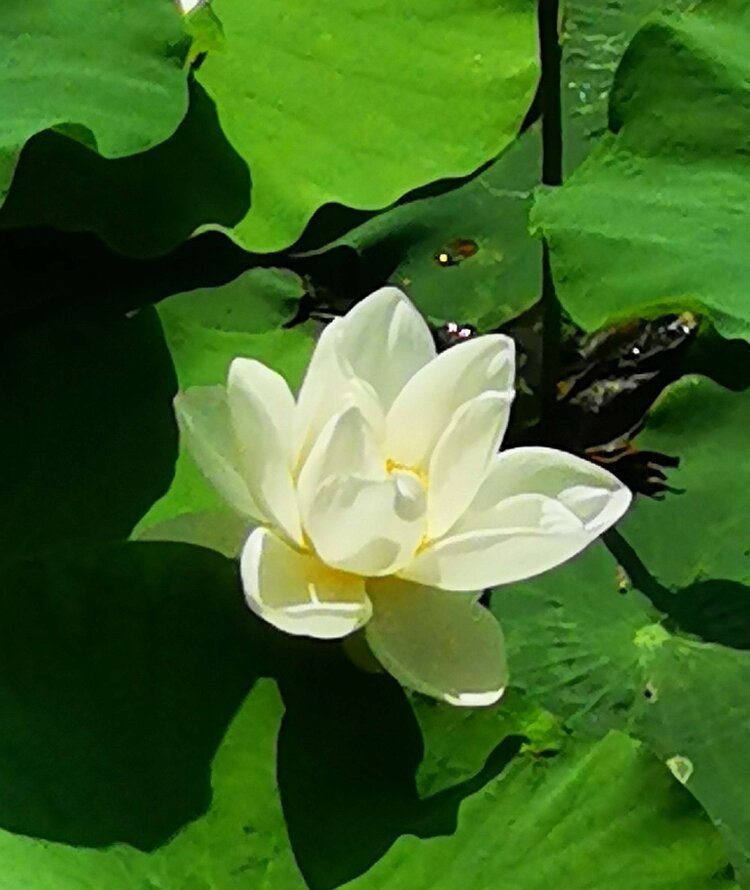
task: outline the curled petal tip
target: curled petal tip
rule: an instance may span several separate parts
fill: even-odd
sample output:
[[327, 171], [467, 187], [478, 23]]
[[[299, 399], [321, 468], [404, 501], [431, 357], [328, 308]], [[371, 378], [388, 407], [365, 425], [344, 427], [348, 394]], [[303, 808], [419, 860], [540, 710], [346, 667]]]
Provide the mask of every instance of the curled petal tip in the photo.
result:
[[502, 687], [497, 690], [492, 690], [484, 692], [467, 692], [454, 695], [450, 694], [446, 694], [444, 698], [446, 702], [454, 706], [465, 707], [483, 707], [490, 706], [498, 702], [504, 695], [506, 687]]

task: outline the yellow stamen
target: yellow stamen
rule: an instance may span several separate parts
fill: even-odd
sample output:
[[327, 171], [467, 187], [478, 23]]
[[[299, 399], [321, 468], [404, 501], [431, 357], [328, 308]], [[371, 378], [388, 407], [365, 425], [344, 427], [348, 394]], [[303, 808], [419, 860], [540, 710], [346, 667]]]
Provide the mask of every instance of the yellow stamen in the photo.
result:
[[419, 555], [423, 552], [430, 546], [432, 542], [430, 538], [425, 534], [421, 539], [414, 553], [415, 557]]
[[397, 471], [403, 472], [407, 472], [417, 477], [417, 478], [424, 487], [427, 487], [428, 477], [427, 472], [423, 469], [419, 467], [403, 464], [388, 458], [385, 462], [386, 473], [392, 474]]

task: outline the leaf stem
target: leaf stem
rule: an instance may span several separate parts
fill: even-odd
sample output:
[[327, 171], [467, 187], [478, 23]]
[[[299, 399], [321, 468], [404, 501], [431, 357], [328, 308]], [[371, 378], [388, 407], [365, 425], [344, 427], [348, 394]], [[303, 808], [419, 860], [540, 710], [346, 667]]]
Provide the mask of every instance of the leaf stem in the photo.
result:
[[[562, 183], [563, 165], [562, 113], [561, 104], [561, 49], [559, 31], [559, 0], [538, 0], [538, 19], [541, 65], [542, 152], [542, 184], [549, 186], [558, 186]], [[549, 246], [545, 238], [543, 245], [543, 267], [542, 298], [543, 318], [542, 349], [542, 380], [540, 400], [541, 426], [543, 431], [547, 431], [553, 416], [557, 398], [557, 385], [559, 376], [562, 312], [555, 290], [551, 269]]]

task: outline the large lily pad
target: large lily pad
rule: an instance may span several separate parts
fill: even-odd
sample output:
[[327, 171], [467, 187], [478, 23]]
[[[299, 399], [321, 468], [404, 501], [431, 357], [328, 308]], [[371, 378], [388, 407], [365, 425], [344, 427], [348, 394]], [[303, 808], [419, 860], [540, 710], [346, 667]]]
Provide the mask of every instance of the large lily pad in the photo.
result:
[[541, 195], [531, 218], [549, 240], [558, 296], [575, 321], [591, 331], [613, 318], [690, 307], [706, 310], [724, 336], [750, 337], [750, 305], [744, 284], [746, 235], [750, 227], [750, 167], [748, 161], [750, 122], [750, 66], [745, 49], [750, 36], [750, 8], [741, 0], [726, 0], [720, 3], [702, 3], [689, 12], [664, 15], [646, 24], [633, 40], [617, 72], [609, 110], [609, 131], [593, 153], [562, 188]]
[[721, 827], [743, 877], [750, 878], [750, 818], [743, 787], [736, 778], [750, 771], [750, 709], [745, 691], [750, 683], [750, 597], [746, 527], [750, 505], [738, 480], [747, 474], [746, 434], [750, 395], [727, 391], [708, 379], [686, 378], [669, 388], [651, 412], [640, 442], [645, 448], [680, 455], [681, 469], [669, 472], [675, 490], [664, 501], [640, 500], [609, 539], [612, 556], [599, 544], [568, 566], [536, 580], [495, 592], [492, 608], [505, 624], [512, 678], [522, 690], [576, 727], [600, 733], [612, 727], [624, 727], [645, 741], [683, 776], [687, 785]]
[[750, 653], [711, 643], [704, 643], [667, 629], [671, 624], [636, 586], [627, 587], [617, 561], [599, 544], [568, 566], [533, 581], [495, 592], [492, 609], [502, 620], [509, 648], [509, 660], [514, 684], [531, 697], [566, 720], [571, 727], [598, 735], [617, 725], [644, 740], [679, 777], [702, 804], [720, 828], [742, 877], [750, 877], [750, 818], [743, 784], [737, 779], [750, 771], [750, 710], [745, 692], [750, 682]]
[[733, 880], [720, 876], [725, 853], [689, 798], [661, 766], [628, 737], [614, 732], [594, 746], [572, 744], [567, 751], [543, 765], [519, 759], [461, 807], [458, 828], [451, 836], [425, 840], [403, 837], [368, 874], [346, 886], [352, 890], [411, 890], [416, 887], [450, 890], [458, 886], [493, 886], [527, 890], [544, 890], [556, 884], [570, 890], [615, 890], [703, 890], [735, 887]]
[[332, 202], [362, 209], [384, 208], [410, 190], [439, 179], [467, 175], [499, 153], [515, 137], [535, 88], [538, 73], [535, 4], [528, 0], [471, 0], [458, 7], [448, 0], [388, 0], [370, 8], [352, 0], [323, 5], [305, 0], [276, 0], [261, 4], [243, 0], [213, 0], [212, 9], [221, 21], [226, 44], [221, 51], [209, 53], [196, 76], [215, 102], [226, 137], [248, 164], [253, 178], [252, 206], [247, 216], [231, 232], [247, 249], [264, 252], [282, 249], [295, 242], [317, 208]]
[[148, 149], [173, 133], [187, 109], [187, 92], [183, 61], [185, 51], [181, 23], [170, 3], [157, 0], [131, 0], [127, 3], [95, 3], [90, 0], [47, 0], [42, 5], [11, 0], [0, 7], [0, 52], [3, 74], [0, 78], [0, 106], [3, 110], [3, 129], [0, 138], [0, 200], [9, 187], [19, 151], [31, 136], [45, 129], [58, 128], [109, 158], [121, 157]]
[[[322, 644], [279, 641], [245, 610], [231, 562], [184, 545], [129, 544], [32, 564], [3, 574], [2, 618], [4, 695], [0, 698], [2, 792], [0, 796], [0, 889], [127, 890], [134, 887], [331, 888], [383, 858], [352, 887], [452, 887], [480, 861], [483, 878], [530, 890], [549, 886], [552, 874], [561, 875], [571, 890], [589, 888], [594, 862], [599, 887], [728, 890], [734, 883], [719, 874], [725, 862], [721, 845], [702, 814], [666, 770], [623, 735], [613, 734], [596, 745], [571, 741], [552, 759], [514, 758], [501, 730], [485, 769], [463, 787], [419, 801], [410, 780], [419, 757], [405, 699], [393, 680], [360, 674]], [[403, 834], [434, 835], [439, 826], [450, 836], [420, 840]], [[277, 678], [280, 693], [262, 675]]]
[[646, 682], [639, 668], [641, 651], [635, 641], [643, 629], [658, 625], [661, 615], [646, 598], [635, 594], [622, 598], [618, 591], [617, 563], [601, 544], [596, 544], [581, 558], [536, 580], [496, 590], [491, 604], [511, 642], [510, 660], [513, 684], [578, 729], [585, 728], [600, 734], [627, 724], [626, 716], [644, 691]]

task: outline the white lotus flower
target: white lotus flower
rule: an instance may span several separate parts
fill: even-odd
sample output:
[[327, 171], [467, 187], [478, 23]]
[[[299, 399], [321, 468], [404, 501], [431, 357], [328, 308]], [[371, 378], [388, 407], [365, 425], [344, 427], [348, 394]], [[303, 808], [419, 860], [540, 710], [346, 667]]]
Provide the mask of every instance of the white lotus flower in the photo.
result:
[[508, 337], [493, 334], [466, 341], [437, 355], [428, 326], [407, 298], [396, 288], [383, 288], [323, 330], [296, 401], [284, 378], [257, 361], [239, 357], [231, 363], [227, 386], [192, 388], [177, 397], [176, 406], [184, 437], [200, 468], [232, 508], [257, 526], [247, 537], [240, 556], [242, 582], [249, 607], [269, 623], [288, 633], [328, 639], [344, 637], [364, 627], [368, 645], [387, 670], [408, 687], [460, 705], [491, 704], [501, 696], [507, 681], [503, 639], [497, 620], [477, 602], [482, 589], [530, 578], [573, 557], [623, 516], [632, 494], [611, 473], [578, 457], [544, 447], [517, 448], [498, 454], [514, 394], [514, 344]]

